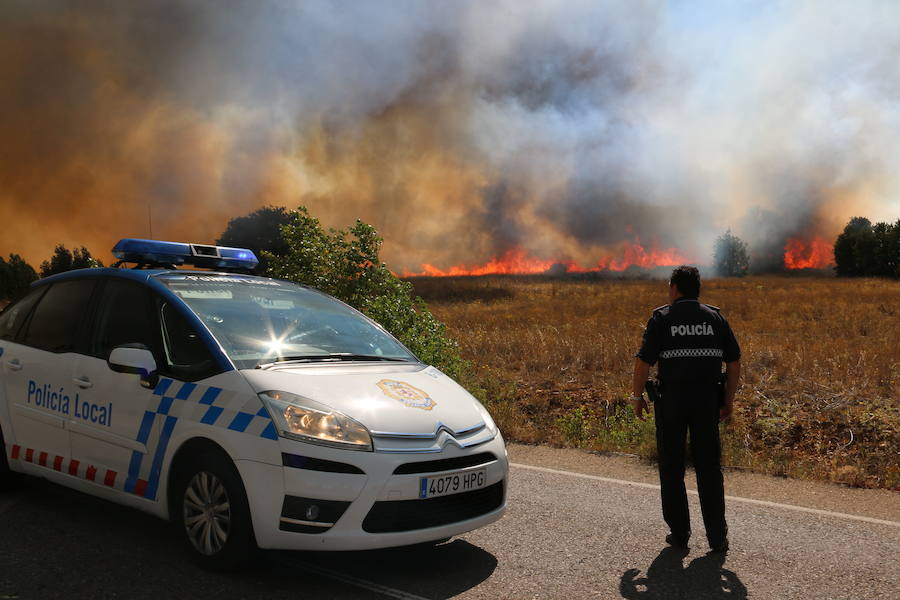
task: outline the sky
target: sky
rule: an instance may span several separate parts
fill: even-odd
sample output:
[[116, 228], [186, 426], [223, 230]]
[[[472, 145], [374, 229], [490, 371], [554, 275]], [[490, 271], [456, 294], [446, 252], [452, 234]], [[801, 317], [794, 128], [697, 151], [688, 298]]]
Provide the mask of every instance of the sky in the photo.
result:
[[833, 239], [852, 215], [893, 221], [900, 217], [900, 26], [900, 2], [739, 1], [435, 1], [329, 2], [160, 0], [152, 3], [10, 1], [0, 5], [0, 254], [19, 253], [36, 266], [59, 244], [87, 247], [103, 261], [118, 238], [151, 236], [160, 239], [212, 243], [230, 219], [265, 205], [306, 206], [328, 226], [345, 227], [358, 218], [374, 224], [385, 238], [383, 258], [397, 271], [481, 264], [515, 250], [535, 259], [592, 266], [621, 257], [637, 244], [708, 263], [713, 241], [728, 228], [746, 240], [760, 261], [777, 261], [787, 239]]

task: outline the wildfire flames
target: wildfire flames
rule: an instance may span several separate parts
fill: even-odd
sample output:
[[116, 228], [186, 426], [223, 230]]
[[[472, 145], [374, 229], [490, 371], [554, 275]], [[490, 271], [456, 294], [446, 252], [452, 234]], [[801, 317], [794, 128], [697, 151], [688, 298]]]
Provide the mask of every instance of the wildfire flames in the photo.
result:
[[423, 264], [420, 272], [403, 272], [402, 277], [440, 277], [463, 276], [504, 275], [523, 275], [553, 273], [582, 273], [606, 271], [621, 272], [632, 266], [647, 269], [663, 266], [671, 266], [692, 262], [676, 249], [672, 248], [661, 250], [654, 248], [646, 249], [639, 242], [624, 244], [618, 256], [607, 255], [601, 258], [594, 266], [584, 267], [570, 260], [544, 260], [530, 256], [526, 250], [520, 247], [513, 248], [481, 265], [456, 265], [443, 270], [430, 264]]
[[784, 250], [784, 266], [788, 269], [802, 269], [806, 268], [823, 269], [834, 264], [833, 246], [820, 236], [814, 236], [809, 242], [796, 238], [792, 238], [787, 241]]

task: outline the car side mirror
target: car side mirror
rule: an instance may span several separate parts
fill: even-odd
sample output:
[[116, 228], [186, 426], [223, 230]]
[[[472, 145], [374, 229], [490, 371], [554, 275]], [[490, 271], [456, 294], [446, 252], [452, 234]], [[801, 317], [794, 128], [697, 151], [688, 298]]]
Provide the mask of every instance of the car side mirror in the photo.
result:
[[112, 350], [107, 361], [110, 369], [117, 372], [135, 374], [140, 375], [140, 385], [149, 389], [155, 388], [159, 380], [156, 362], [150, 350], [144, 344], [126, 344], [117, 347]]

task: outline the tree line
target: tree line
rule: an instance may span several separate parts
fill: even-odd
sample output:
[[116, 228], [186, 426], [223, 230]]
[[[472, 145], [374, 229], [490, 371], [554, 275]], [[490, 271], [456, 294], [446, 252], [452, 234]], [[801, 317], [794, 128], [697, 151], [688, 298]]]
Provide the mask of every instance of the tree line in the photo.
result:
[[49, 259], [42, 262], [37, 271], [18, 254], [10, 254], [8, 259], [0, 258], [0, 303], [17, 299], [26, 293], [31, 283], [37, 279], [76, 269], [102, 267], [104, 263], [93, 257], [87, 248], [82, 247], [71, 250], [60, 244], [56, 246], [53, 253]]
[[[894, 223], [879, 222], [874, 224], [864, 217], [853, 217], [836, 240], [834, 246], [835, 272], [840, 276], [865, 276], [900, 277], [900, 220]], [[269, 271], [271, 258], [284, 256], [290, 253], [290, 244], [281, 228], [291, 226], [297, 216], [281, 207], [264, 207], [246, 215], [231, 219], [216, 243], [220, 245], [243, 247], [253, 250], [261, 260], [257, 272], [264, 274]], [[0, 258], [0, 303], [16, 299], [24, 294], [35, 279], [80, 268], [102, 267], [103, 263], [92, 255], [84, 246], [70, 250], [63, 245], [57, 245], [49, 259], [42, 262], [37, 271], [18, 254], [10, 254], [8, 259]], [[717, 275], [727, 277], [744, 276], [750, 271], [751, 259], [746, 243], [728, 230], [715, 241], [713, 263]]]
[[[900, 277], [900, 220], [894, 223], [881, 222], [873, 224], [869, 219], [862, 217], [852, 217], [834, 243], [834, 270], [838, 276]], [[725, 277], [738, 277], [746, 275], [750, 270], [751, 260], [746, 243], [729, 230], [715, 241], [713, 263], [717, 275]]]

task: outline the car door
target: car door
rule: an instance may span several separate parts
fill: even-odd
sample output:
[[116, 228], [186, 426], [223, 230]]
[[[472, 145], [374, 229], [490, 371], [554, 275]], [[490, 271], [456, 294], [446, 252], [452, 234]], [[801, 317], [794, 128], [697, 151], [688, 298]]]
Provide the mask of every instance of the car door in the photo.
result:
[[41, 467], [68, 473], [72, 467], [70, 462], [71, 452], [67, 423], [69, 414], [77, 409], [83, 387], [72, 379], [72, 363], [76, 352], [84, 342], [86, 319], [96, 279], [73, 279], [52, 283], [35, 306], [17, 339], [21, 342], [13, 344], [4, 350], [4, 383], [13, 433], [16, 440], [11, 456], [37, 467], [25, 466], [26, 470], [36, 472]]
[[107, 361], [112, 350], [123, 344], [140, 344], [155, 352], [158, 347], [158, 322], [152, 309], [152, 297], [149, 289], [140, 283], [117, 278], [108, 278], [99, 291], [87, 351], [75, 357], [73, 364], [73, 378], [87, 386], [80, 393], [79, 411], [70, 413], [68, 422], [73, 458], [101, 475], [93, 479], [96, 484], [142, 496], [146, 485], [139, 477], [134, 467], [148, 451], [146, 430], [153, 424], [155, 413], [153, 390], [142, 387], [139, 375], [112, 371]]
[[[172, 305], [164, 301], [142, 284], [121, 279], [108, 279], [102, 289], [92, 328], [90, 352], [76, 359], [73, 377], [90, 382], [91, 387], [83, 393], [83, 404], [95, 407], [96, 419], [74, 416], [69, 420], [73, 457], [105, 473], [103, 484], [124, 492], [152, 500], [158, 499], [162, 463], [172, 431], [187, 394], [197, 386], [190, 383], [213, 375], [220, 370], [201, 339]], [[165, 382], [154, 390], [141, 386], [140, 375], [112, 371], [107, 361], [112, 349], [125, 344], [142, 344], [154, 354], [159, 374]], [[109, 415], [109, 419], [101, 419], [100, 414]]]

